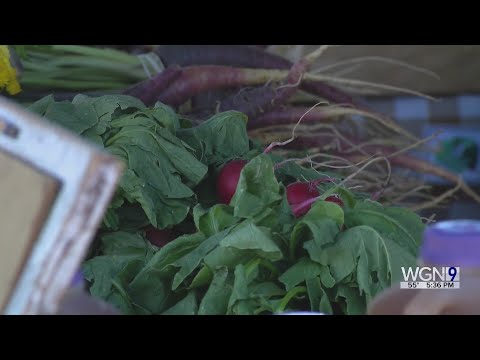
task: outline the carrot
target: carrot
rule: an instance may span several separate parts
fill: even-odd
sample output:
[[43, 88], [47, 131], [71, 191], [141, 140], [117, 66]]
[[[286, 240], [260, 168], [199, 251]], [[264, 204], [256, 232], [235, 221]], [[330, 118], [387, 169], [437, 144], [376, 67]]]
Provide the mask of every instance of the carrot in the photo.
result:
[[[158, 100], [173, 106], [178, 106], [182, 104], [193, 96], [209, 90], [222, 89], [244, 86], [264, 84], [273, 77], [274, 79], [284, 78], [284, 71], [261, 69], [251, 69], [212, 65], [201, 65], [183, 68], [181, 75], [166, 89], [159, 95]], [[281, 100], [287, 98], [295, 92], [296, 88], [295, 83], [299, 82], [299, 78], [304, 71], [306, 65], [299, 61], [298, 65], [294, 65], [287, 76], [287, 81], [292, 86], [283, 88], [277, 91], [275, 99]]]
[[162, 72], [156, 75], [152, 78], [139, 83], [131, 87], [124, 91], [124, 94], [136, 97], [146, 104], [148, 106], [152, 105], [156, 102], [159, 93], [166, 89], [173, 81], [179, 77], [182, 71], [180, 67], [177, 66], [173, 66], [168, 68]]
[[249, 119], [256, 118], [260, 114], [268, 111], [275, 106], [276, 90], [271, 86], [263, 86], [259, 87], [255, 87], [251, 89], [241, 89], [233, 94], [226, 97], [220, 100], [220, 106], [219, 110], [222, 111], [235, 110], [243, 113], [247, 115]]
[[311, 112], [307, 113], [309, 109], [308, 107], [277, 107], [268, 112], [250, 120], [248, 124], [249, 130], [278, 125], [284, 125], [293, 124], [297, 122], [299, 118], [305, 115], [302, 122], [319, 122], [327, 119], [328, 115], [320, 108], [313, 109]]
[[237, 67], [259, 68], [268, 69], [287, 69], [291, 68], [293, 64], [288, 60], [276, 55], [268, 53], [261, 48], [243, 45], [160, 45], [155, 49], [155, 53], [160, 57], [165, 66], [176, 64], [181, 66], [204, 65], [219, 65]]
[[256, 87], [252, 89], [242, 89], [238, 92], [223, 99], [220, 106], [220, 111], [235, 110], [245, 113], [250, 119], [254, 118], [267, 111], [268, 111], [281, 104], [285, 104], [288, 100], [297, 90], [302, 76], [308, 68], [309, 62], [305, 60], [301, 60], [292, 66], [287, 77], [287, 84], [276, 88], [272, 86], [266, 86]]
[[173, 106], [179, 106], [195, 95], [209, 90], [222, 89], [241, 86], [263, 84], [268, 80], [268, 74], [263, 76], [256, 70], [251, 70], [224, 66], [208, 65], [184, 67], [181, 75], [169, 87], [159, 94], [158, 100]]
[[[283, 57], [269, 53], [257, 47], [244, 46], [240, 45], [161, 45], [155, 51], [166, 65], [173, 64], [177, 64], [182, 66], [205, 65], [217, 65], [263, 69], [288, 69], [292, 67], [293, 63]], [[306, 81], [301, 84], [301, 89], [313, 94], [320, 96], [334, 103], [348, 104], [363, 110], [372, 111], [364, 104], [362, 104], [344, 92], [330, 85], [320, 81]]]

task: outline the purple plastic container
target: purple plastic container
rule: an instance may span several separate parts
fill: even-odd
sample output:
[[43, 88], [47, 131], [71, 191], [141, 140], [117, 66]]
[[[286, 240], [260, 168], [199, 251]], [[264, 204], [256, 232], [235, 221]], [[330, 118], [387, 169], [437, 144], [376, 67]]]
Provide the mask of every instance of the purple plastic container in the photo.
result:
[[424, 233], [423, 242], [421, 249], [421, 257], [423, 262], [427, 264], [447, 266], [462, 266], [470, 268], [480, 268], [480, 221], [474, 220], [451, 220], [449, 221], [442, 221], [428, 227]]
[[79, 269], [75, 274], [71, 282], [71, 287], [83, 287], [85, 283], [85, 280], [81, 271]]

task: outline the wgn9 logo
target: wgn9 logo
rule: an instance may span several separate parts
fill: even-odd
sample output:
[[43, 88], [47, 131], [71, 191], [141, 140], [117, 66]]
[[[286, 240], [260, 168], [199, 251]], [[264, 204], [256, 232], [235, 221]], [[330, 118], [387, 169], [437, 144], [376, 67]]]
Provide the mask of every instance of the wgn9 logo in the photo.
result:
[[404, 280], [401, 284], [401, 288], [437, 289], [441, 288], [448, 289], [456, 289], [460, 288], [460, 267], [452, 267], [414, 267], [416, 268], [408, 267], [409, 268], [401, 267]]

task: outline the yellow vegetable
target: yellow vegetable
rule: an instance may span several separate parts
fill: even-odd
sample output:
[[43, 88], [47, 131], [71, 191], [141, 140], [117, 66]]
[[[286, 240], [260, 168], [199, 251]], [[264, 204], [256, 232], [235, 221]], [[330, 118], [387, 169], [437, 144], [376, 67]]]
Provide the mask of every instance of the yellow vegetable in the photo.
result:
[[14, 95], [20, 92], [21, 90], [20, 84], [18, 83], [17, 76], [17, 71], [12, 65], [10, 61], [10, 53], [9, 49], [7, 45], [0, 45], [0, 91], [4, 89], [10, 94]]

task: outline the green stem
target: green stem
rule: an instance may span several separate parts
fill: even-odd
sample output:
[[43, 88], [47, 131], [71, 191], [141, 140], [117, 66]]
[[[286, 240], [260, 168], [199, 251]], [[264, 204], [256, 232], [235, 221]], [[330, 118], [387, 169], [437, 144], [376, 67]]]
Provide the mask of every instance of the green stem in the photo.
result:
[[272, 272], [272, 275], [277, 275], [279, 274], [278, 270], [273, 264], [273, 263], [268, 260], [264, 259], [262, 259], [260, 263], [262, 265], [266, 268]]
[[63, 56], [59, 58], [55, 58], [48, 62], [49, 65], [62, 68], [85, 68], [83, 67], [103, 69], [114, 71], [121, 73], [128, 73], [133, 75], [140, 80], [145, 80], [147, 77], [142, 68], [140, 60], [139, 60], [134, 64], [126, 64], [115, 61], [82, 56]]
[[49, 64], [45, 62], [40, 62], [28, 60], [22, 60], [22, 65], [25, 71], [45, 72], [49, 72], [55, 69], [54, 67], [53, 67]]
[[73, 53], [90, 56], [106, 59], [133, 65], [138, 64], [139, 60], [136, 56], [117, 50], [113, 49], [98, 48], [86, 46], [72, 45], [52, 45], [52, 49], [56, 50]]
[[255, 268], [260, 264], [261, 260], [260, 258], [254, 258], [245, 265], [245, 271], [247, 278]]
[[269, 309], [263, 306], [262, 306], [258, 308], [254, 311], [254, 315], [257, 315], [264, 311], [269, 311]]
[[125, 298], [130, 300], [128, 295], [123, 288], [116, 280], [112, 280], [112, 284], [115, 289], [119, 292], [121, 296]]
[[284, 297], [279, 304], [276, 311], [277, 313], [281, 313], [285, 311], [285, 309], [292, 298], [302, 293], [306, 293], [307, 291], [306, 287], [302, 286], [298, 287], [295, 287], [290, 290]]
[[80, 91], [89, 90], [100, 90], [117, 89], [121, 89], [131, 84], [115, 81], [110, 82], [100, 81], [67, 81], [59, 79], [36, 78], [32, 77], [26, 77], [21, 79], [21, 85], [25, 85], [33, 87], [46, 87], [58, 89], [64, 89]]

